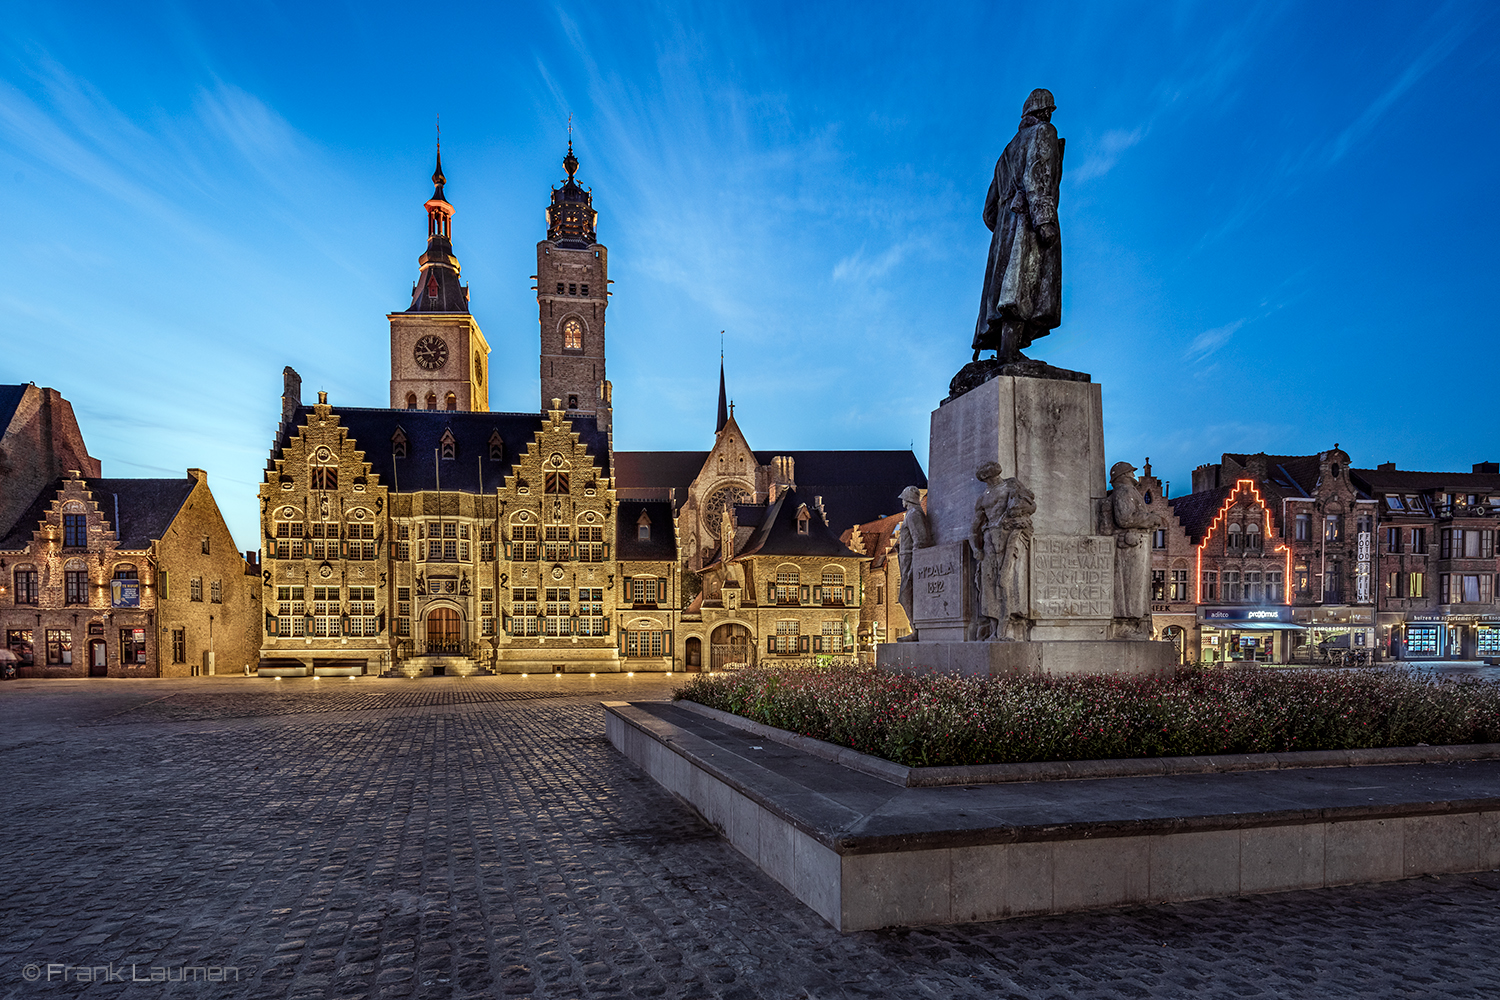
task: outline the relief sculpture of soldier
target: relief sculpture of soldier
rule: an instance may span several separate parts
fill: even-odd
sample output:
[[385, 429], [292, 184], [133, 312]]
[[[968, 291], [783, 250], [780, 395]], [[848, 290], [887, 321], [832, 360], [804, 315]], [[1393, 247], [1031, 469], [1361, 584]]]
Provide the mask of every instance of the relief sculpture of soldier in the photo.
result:
[[975, 624], [971, 638], [982, 641], [1024, 640], [1028, 637], [1029, 597], [1027, 585], [1027, 558], [1036, 504], [1033, 492], [1015, 477], [1005, 478], [999, 462], [987, 462], [979, 467], [975, 476], [985, 483], [985, 489], [976, 501], [970, 540], [978, 566], [979, 621]]
[[993, 232], [973, 344], [973, 360], [978, 361], [982, 350], [994, 349], [1001, 364], [1025, 360], [1022, 350], [1061, 324], [1061, 244], [1058, 220], [1059, 186], [1065, 142], [1050, 122], [1055, 106], [1051, 92], [1037, 88], [1026, 98], [1017, 134], [1011, 139], [997, 163], [983, 212], [984, 223]]
[[1147, 504], [1134, 476], [1135, 467], [1126, 461], [1113, 464], [1110, 471], [1111, 489], [1106, 505], [1109, 523], [1116, 541], [1114, 580], [1114, 632], [1116, 638], [1138, 638], [1150, 635], [1150, 552], [1147, 542], [1150, 531], [1164, 523], [1164, 518]]
[[[930, 547], [933, 543], [930, 526], [922, 502], [921, 491], [918, 487], [909, 486], [898, 496], [906, 510], [898, 533], [898, 561], [899, 583], [898, 602], [904, 610], [909, 623], [915, 623], [914, 606], [913, 568], [915, 549]], [[917, 636], [914, 632], [907, 636], [898, 637], [898, 641], [914, 641]]]

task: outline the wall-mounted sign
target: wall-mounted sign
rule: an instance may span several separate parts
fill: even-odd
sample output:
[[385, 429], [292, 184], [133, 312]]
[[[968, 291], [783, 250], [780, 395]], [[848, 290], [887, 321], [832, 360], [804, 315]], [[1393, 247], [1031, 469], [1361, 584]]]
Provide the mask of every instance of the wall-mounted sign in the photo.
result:
[[115, 608], [138, 608], [140, 604], [140, 581], [133, 579], [115, 579], [110, 582], [111, 598], [111, 605]]

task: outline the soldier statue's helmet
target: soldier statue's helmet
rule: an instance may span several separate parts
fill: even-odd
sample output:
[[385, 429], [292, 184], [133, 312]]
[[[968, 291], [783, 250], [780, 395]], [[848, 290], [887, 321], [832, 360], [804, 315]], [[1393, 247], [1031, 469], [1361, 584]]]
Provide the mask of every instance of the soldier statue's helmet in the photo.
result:
[[1048, 89], [1038, 88], [1032, 91], [1024, 103], [1022, 113], [1023, 117], [1042, 110], [1055, 111], [1056, 107], [1052, 93]]
[[1125, 461], [1115, 463], [1111, 468], [1110, 473], [1110, 478], [1112, 481], [1123, 476], [1128, 476], [1134, 473], [1137, 469], [1133, 465]]

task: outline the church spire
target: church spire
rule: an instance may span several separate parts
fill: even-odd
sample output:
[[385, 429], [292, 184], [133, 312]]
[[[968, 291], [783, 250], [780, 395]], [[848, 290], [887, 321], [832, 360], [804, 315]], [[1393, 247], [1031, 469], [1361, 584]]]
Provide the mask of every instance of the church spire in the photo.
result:
[[412, 302], [407, 312], [468, 312], [468, 289], [459, 282], [460, 265], [453, 253], [451, 228], [454, 208], [446, 199], [444, 188], [446, 181], [441, 162], [441, 148], [439, 139], [432, 181], [434, 185], [433, 195], [425, 204], [429, 226], [427, 251], [419, 258], [420, 272], [418, 281], [414, 284]]
[[729, 419], [729, 410], [727, 402], [724, 362], [721, 353], [721, 362], [716, 434], [724, 429]]

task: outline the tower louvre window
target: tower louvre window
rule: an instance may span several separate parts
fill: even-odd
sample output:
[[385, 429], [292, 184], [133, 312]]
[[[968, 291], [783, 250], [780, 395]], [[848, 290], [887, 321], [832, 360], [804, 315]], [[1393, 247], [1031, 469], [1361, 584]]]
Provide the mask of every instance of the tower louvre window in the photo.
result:
[[580, 292], [581, 295], [586, 297], [589, 293], [589, 286], [586, 284], [582, 284], [580, 287], [581, 291]]
[[556, 291], [558, 295], [564, 294], [565, 290], [565, 286], [563, 282], [558, 282], [556, 287]]
[[437, 397], [435, 393], [429, 392], [426, 398], [426, 409], [432, 411], [437, 409]]

